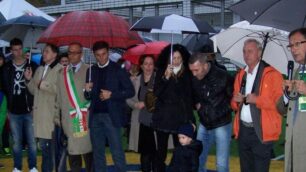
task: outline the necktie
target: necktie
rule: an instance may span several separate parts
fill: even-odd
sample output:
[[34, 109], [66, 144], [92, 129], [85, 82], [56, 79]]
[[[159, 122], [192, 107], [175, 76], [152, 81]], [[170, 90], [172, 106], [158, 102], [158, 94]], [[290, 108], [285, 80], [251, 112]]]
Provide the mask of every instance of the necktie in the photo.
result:
[[74, 65], [72, 68], [73, 73], [77, 72], [76, 71], [76, 67]]

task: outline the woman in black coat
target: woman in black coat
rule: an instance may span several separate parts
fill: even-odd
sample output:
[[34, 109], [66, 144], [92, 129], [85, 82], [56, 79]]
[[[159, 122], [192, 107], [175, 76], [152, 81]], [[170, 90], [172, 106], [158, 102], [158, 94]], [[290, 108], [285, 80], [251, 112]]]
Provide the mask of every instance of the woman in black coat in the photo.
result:
[[178, 145], [177, 130], [179, 126], [185, 123], [195, 123], [194, 120], [192, 105], [191, 79], [192, 77], [191, 73], [188, 67], [188, 61], [190, 54], [184, 46], [177, 44], [173, 45], [173, 46], [173, 59], [171, 64], [170, 59], [170, 53], [171, 45], [167, 46], [161, 53], [158, 59], [157, 64], [157, 72], [154, 85], [154, 93], [157, 98], [155, 110], [153, 114], [152, 121], [152, 125], [155, 129], [157, 134], [157, 148], [156, 165], [155, 170], [159, 172], [165, 172], [165, 161], [167, 154], [168, 139], [170, 134], [173, 134], [174, 146]]

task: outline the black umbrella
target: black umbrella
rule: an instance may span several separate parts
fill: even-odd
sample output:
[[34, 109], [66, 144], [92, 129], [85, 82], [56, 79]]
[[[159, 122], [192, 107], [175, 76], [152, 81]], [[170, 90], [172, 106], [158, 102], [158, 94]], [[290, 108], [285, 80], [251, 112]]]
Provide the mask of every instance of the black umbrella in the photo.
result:
[[4, 23], [6, 20], [4, 16], [3, 16], [1, 12], [0, 13], [0, 24]]
[[[148, 17], [144, 17], [139, 20], [132, 26], [130, 30], [141, 31], [155, 33], [170, 33], [171, 35], [171, 44], [173, 43], [173, 34], [195, 33], [207, 33], [205, 34], [212, 33], [216, 33], [216, 31], [206, 22], [202, 20], [194, 19], [174, 14], [168, 14], [170, 15], [154, 16]], [[170, 57], [170, 63], [172, 63], [172, 47], [171, 45]]]
[[[6, 21], [0, 25], [0, 39], [4, 40], [9, 41], [14, 38], [18, 38], [22, 40], [24, 44], [24, 46], [28, 46], [32, 49], [33, 45], [36, 41], [42, 32], [48, 25], [52, 23], [52, 22], [40, 16], [36, 16], [22, 15], [24, 16], [17, 17]], [[29, 61], [30, 63], [30, 58]]]
[[195, 52], [199, 51], [205, 47], [210, 47], [213, 51], [213, 42], [208, 34], [191, 34], [186, 37], [186, 39], [185, 37], [181, 43], [183, 45], [191, 52]]
[[205, 21], [186, 17], [174, 14], [169, 14], [171, 15], [152, 16], [148, 17], [144, 17], [137, 21], [131, 28], [131, 30], [149, 32], [154, 33], [208, 33], [215, 33], [216, 31]]
[[35, 32], [39, 32], [40, 30], [45, 29], [52, 22], [40, 16], [32, 16], [24, 15], [19, 17], [11, 19], [6, 21], [0, 25], [0, 39], [2, 39], [8, 41], [16, 37], [24, 41], [25, 38], [29, 32], [35, 34]]
[[229, 7], [229, 9], [241, 16], [243, 18], [247, 20], [252, 24], [268, 26], [287, 31], [291, 31], [297, 28], [304, 27], [306, 26], [306, 0], [243, 0]]

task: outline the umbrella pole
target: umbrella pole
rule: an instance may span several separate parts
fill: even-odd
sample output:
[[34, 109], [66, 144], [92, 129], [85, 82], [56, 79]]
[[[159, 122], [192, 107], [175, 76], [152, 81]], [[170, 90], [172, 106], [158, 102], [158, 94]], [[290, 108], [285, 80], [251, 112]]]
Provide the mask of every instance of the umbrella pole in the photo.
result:
[[32, 25], [32, 30], [31, 28], [32, 34], [31, 41], [30, 54], [28, 61], [28, 63], [30, 66], [32, 55], [33, 41], [34, 39], [34, 31], [35, 29]]
[[261, 57], [262, 60], [263, 56], [268, 40], [269, 36], [269, 33], [268, 33], [266, 34], [265, 34], [263, 43], [263, 47]]
[[[91, 74], [92, 70], [91, 72], [92, 68], [91, 54], [89, 57], [89, 81], [88, 81], [90, 84], [91, 80]], [[92, 36], [90, 39], [90, 47], [92, 54], [94, 54], [92, 48], [91, 43], [92, 45]]]
[[170, 63], [172, 66], [173, 58], [173, 32], [171, 32], [171, 45], [170, 58]]

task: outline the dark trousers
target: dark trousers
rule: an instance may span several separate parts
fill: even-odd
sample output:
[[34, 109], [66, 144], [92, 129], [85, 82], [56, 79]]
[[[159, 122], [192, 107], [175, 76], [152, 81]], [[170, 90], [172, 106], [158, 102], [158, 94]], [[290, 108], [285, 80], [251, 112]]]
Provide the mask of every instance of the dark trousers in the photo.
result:
[[[156, 162], [154, 169], [154, 172], [165, 172], [166, 166], [165, 161], [167, 156], [168, 144], [169, 135], [172, 133], [160, 131], [156, 131], [157, 137], [157, 153], [155, 158], [156, 158], [155, 162]], [[174, 146], [176, 147], [179, 143], [178, 144], [178, 139], [176, 134], [173, 134], [173, 138]]]
[[140, 154], [141, 170], [144, 172], [152, 172], [155, 165], [156, 147], [156, 143], [155, 139], [154, 132], [153, 128], [140, 124], [139, 133], [139, 144], [138, 148]]
[[126, 172], [126, 164], [125, 155], [122, 147], [121, 136], [121, 128], [119, 127], [114, 126], [109, 114], [107, 113], [92, 113], [92, 118], [90, 132], [91, 141], [93, 149], [94, 163], [94, 172], [105, 172], [107, 171], [107, 167], [105, 153], [106, 148], [105, 147], [106, 140], [108, 140], [110, 149], [114, 163], [115, 169], [116, 172]]
[[247, 127], [242, 124], [240, 124], [240, 128], [238, 142], [238, 147], [240, 160], [241, 172], [269, 172], [269, 168], [271, 155], [271, 151], [273, 147], [273, 143], [272, 142], [268, 143], [262, 143], [257, 136], [253, 127]]
[[85, 166], [86, 172], [92, 172], [93, 155], [92, 153], [86, 153], [88, 154], [76, 155], [69, 155], [69, 163], [71, 170], [71, 172], [81, 172], [82, 170], [82, 157], [83, 157], [85, 164]]
[[9, 142], [10, 136], [10, 128], [8, 118], [6, 118], [5, 124], [3, 128], [2, 137], [2, 147], [5, 148], [9, 148], [10, 146]]
[[41, 149], [42, 155], [41, 171], [44, 172], [52, 172], [54, 167], [54, 147], [52, 139], [45, 139], [39, 138], [39, 144]]
[[56, 172], [65, 172], [67, 171], [66, 162], [67, 157], [66, 156], [67, 139], [64, 133], [62, 128], [58, 126], [55, 126], [54, 133], [54, 139], [55, 145], [54, 143], [55, 151], [55, 162]]

